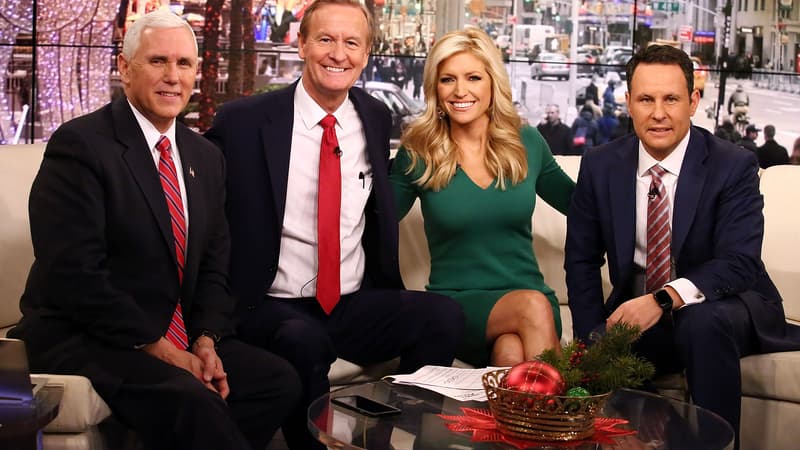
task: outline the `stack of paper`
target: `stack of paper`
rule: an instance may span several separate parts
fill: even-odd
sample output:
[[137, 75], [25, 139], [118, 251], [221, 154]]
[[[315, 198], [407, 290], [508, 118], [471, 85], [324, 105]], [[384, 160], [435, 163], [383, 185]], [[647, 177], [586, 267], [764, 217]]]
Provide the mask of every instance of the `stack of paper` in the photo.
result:
[[486, 401], [487, 399], [482, 382], [482, 374], [499, 369], [498, 367], [492, 367], [476, 369], [470, 369], [436, 366], [424, 366], [412, 374], [404, 375], [393, 375], [386, 377], [396, 383], [416, 386], [433, 391], [460, 401]]

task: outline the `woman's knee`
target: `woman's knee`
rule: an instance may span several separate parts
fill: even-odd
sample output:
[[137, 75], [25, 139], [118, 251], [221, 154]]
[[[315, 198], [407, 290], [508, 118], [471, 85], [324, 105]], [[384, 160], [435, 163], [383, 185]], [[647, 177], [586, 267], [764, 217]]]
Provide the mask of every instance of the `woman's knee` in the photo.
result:
[[515, 295], [514, 302], [515, 314], [522, 326], [534, 326], [538, 327], [545, 326], [553, 326], [554, 322], [552, 307], [547, 297], [538, 291], [532, 290], [520, 290], [513, 293]]
[[491, 357], [493, 366], [512, 366], [524, 361], [524, 348], [521, 339], [517, 334], [511, 333], [507, 333], [498, 337], [493, 344]]

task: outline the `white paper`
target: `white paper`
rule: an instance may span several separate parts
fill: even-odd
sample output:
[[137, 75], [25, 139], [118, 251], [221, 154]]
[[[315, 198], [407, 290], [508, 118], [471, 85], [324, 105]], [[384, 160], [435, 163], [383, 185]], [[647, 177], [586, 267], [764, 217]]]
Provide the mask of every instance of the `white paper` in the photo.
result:
[[487, 399], [483, 386], [482, 379], [483, 374], [500, 368], [492, 367], [476, 369], [471, 369], [437, 366], [424, 366], [412, 374], [394, 375], [387, 377], [392, 379], [394, 383], [418, 386], [460, 401], [486, 401]]

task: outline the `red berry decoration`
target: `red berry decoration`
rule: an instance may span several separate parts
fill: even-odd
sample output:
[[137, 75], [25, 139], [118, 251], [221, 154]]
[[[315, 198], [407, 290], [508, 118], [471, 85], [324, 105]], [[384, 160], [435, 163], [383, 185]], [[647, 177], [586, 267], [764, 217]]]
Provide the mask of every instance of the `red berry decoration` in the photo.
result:
[[558, 395], [562, 394], [565, 388], [565, 383], [561, 375], [556, 368], [549, 364], [537, 360], [535, 361], [526, 361], [516, 365], [511, 368], [504, 379], [504, 384], [508, 389], [531, 393], [546, 395]]

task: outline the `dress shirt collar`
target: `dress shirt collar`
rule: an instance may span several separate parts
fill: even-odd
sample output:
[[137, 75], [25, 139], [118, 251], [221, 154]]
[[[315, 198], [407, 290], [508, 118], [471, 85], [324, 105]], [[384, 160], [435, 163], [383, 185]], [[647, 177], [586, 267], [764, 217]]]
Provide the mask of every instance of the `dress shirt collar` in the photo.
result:
[[159, 132], [153, 124], [128, 101], [129, 105], [144, 135], [149, 149], [152, 151], [155, 147], [161, 135], [166, 136], [170, 141], [174, 153], [177, 146], [175, 136], [176, 123], [174, 119], [166, 132], [164, 133]]
[[638, 164], [637, 175], [641, 177], [647, 174], [650, 168], [657, 164], [673, 175], [678, 176], [680, 172], [691, 134], [691, 127], [689, 130], [673, 151], [667, 157], [660, 161], [652, 157], [645, 149], [640, 139], [639, 141], [638, 156]]
[[[301, 78], [297, 84], [294, 103], [297, 111], [305, 127], [310, 130], [315, 126], [318, 126], [320, 121], [328, 114], [310, 95], [305, 89]], [[348, 112], [355, 112], [355, 108], [350, 99], [349, 94], [345, 100], [332, 114], [336, 119], [337, 134], [347, 129], [346, 121], [341, 120], [346, 117]]]

